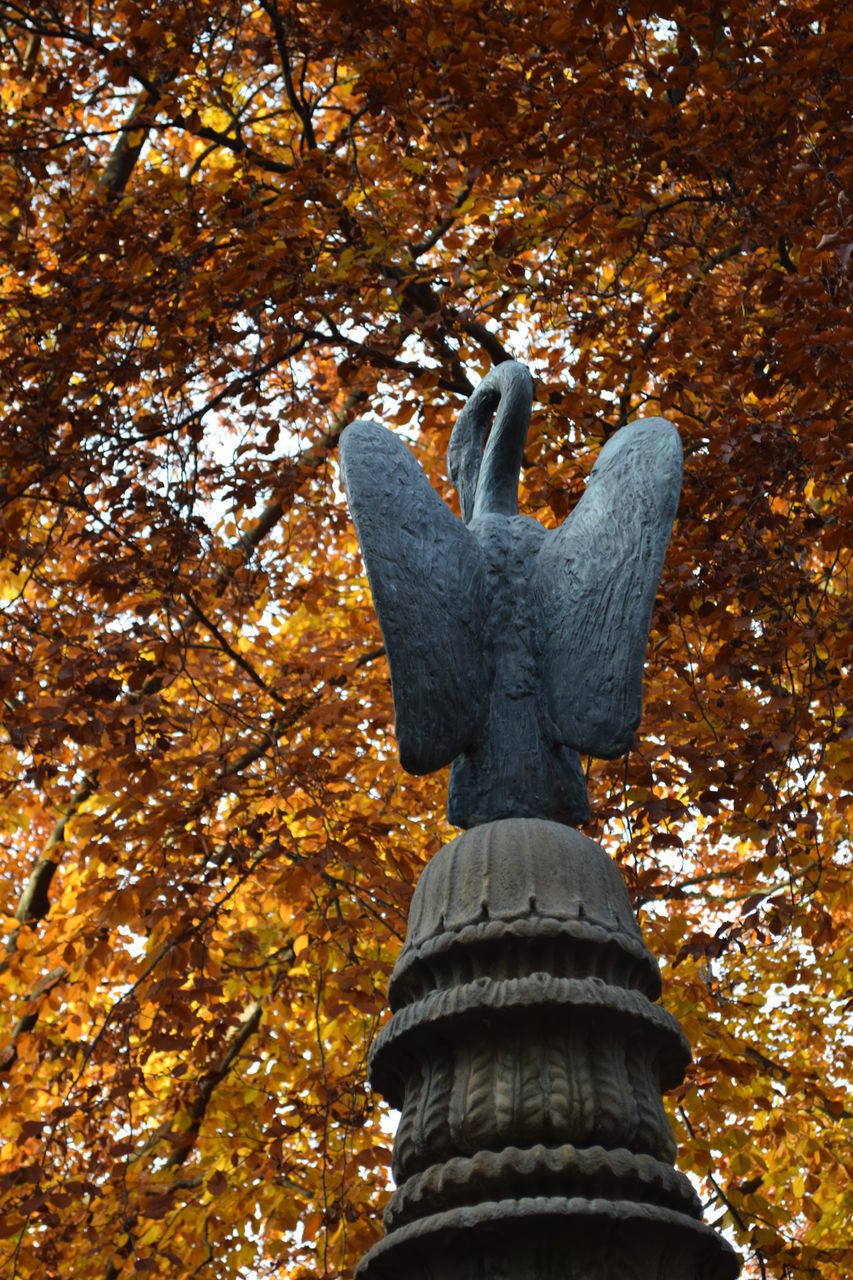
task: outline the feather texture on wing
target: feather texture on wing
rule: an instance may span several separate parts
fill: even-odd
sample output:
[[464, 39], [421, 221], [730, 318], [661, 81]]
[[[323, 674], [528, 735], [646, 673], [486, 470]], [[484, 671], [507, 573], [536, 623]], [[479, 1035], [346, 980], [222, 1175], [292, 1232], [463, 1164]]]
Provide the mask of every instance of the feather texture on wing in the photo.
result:
[[629, 749], [642, 715], [643, 670], [652, 611], [681, 487], [682, 449], [676, 428], [660, 417], [633, 422], [615, 433], [604, 446], [590, 474], [584, 494], [560, 528], [548, 534], [536, 559], [533, 584], [539, 634], [541, 705], [551, 720], [554, 739], [564, 745], [599, 758], [616, 758]]
[[469, 748], [484, 731], [491, 674], [482, 644], [485, 572], [483, 554], [475, 538], [432, 488], [409, 449], [389, 431], [376, 423], [357, 421], [341, 435], [340, 453], [343, 482], [358, 536], [389, 661], [401, 764], [409, 773], [426, 774], [445, 765]]

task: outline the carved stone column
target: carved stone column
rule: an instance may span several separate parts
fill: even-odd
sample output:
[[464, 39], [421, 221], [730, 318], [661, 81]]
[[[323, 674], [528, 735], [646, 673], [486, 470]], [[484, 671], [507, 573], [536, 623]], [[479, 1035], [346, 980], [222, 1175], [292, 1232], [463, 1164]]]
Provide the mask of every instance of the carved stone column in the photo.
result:
[[474, 827], [443, 848], [425, 869], [414, 894], [406, 941], [388, 988], [393, 1017], [378, 1036], [371, 1059], [371, 1082], [402, 1114], [394, 1146], [393, 1171], [397, 1187], [385, 1212], [386, 1237], [361, 1261], [358, 1280], [733, 1280], [740, 1267], [732, 1249], [701, 1221], [701, 1208], [689, 1181], [674, 1169], [675, 1144], [660, 1095], [682, 1081], [691, 1051], [675, 1020], [655, 1003], [662, 990], [658, 965], [645, 948], [619, 871], [601, 847], [569, 827], [538, 819], [513, 818]]

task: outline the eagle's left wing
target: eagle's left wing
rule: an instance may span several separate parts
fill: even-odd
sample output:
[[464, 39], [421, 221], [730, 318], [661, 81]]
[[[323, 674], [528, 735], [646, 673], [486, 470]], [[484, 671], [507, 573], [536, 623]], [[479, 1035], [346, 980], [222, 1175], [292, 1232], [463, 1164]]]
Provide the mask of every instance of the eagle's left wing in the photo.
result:
[[548, 534], [537, 557], [532, 591], [536, 607], [543, 709], [555, 738], [564, 745], [599, 758], [616, 758], [629, 748], [641, 718], [643, 671], [653, 605], [681, 489], [682, 451], [677, 430], [662, 417], [636, 421], [616, 432], [605, 444], [590, 474], [584, 494], [560, 528]]

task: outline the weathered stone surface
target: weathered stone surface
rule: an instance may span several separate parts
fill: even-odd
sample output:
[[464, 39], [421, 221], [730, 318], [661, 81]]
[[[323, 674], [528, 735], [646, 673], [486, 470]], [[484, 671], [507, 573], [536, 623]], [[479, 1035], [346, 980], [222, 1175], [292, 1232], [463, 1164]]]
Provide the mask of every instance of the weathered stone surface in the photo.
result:
[[442, 970], [464, 958], [471, 968], [467, 976], [453, 971], [453, 984], [484, 976], [524, 977], [521, 965], [529, 959], [540, 971], [563, 977], [603, 976], [618, 986], [637, 987], [654, 1001], [661, 993], [659, 966], [643, 944], [627, 891], [618, 869], [595, 842], [573, 829], [547, 821], [509, 819], [474, 828], [438, 851], [418, 881], [410, 908], [406, 940], [388, 990], [392, 1010], [445, 983]]
[[632, 423], [608, 439], [589, 477], [586, 492], [560, 529], [548, 532], [535, 521], [517, 514], [518, 476], [530, 417], [532, 382], [524, 366], [508, 361], [489, 372], [457, 420], [448, 452], [448, 471], [460, 494], [463, 521], [456, 518], [431, 487], [404, 443], [379, 425], [358, 421], [343, 432], [340, 447], [343, 480], [361, 545], [390, 664], [401, 762], [408, 771], [425, 774], [453, 761], [447, 814], [457, 826], [468, 827], [511, 816], [541, 817], [576, 825], [588, 817], [588, 800], [578, 752], [611, 758], [628, 749], [641, 716], [643, 666], [652, 607], [680, 490], [682, 449], [675, 428], [660, 418]]
[[412, 903], [406, 942], [390, 984], [393, 1016], [377, 1038], [371, 1056], [371, 1081], [402, 1111], [392, 1165], [398, 1188], [385, 1213], [389, 1236], [361, 1263], [360, 1280], [408, 1279], [557, 1280], [731, 1280], [739, 1268], [731, 1249], [701, 1223], [700, 1207], [688, 1182], [671, 1167], [676, 1148], [661, 1100], [662, 1091], [681, 1083], [690, 1051], [674, 1019], [653, 1003], [660, 993], [660, 972], [643, 944], [621, 875], [600, 846], [562, 825], [540, 820], [509, 819], [467, 831], [439, 852], [422, 875]]
[[[602, 1001], [591, 1000], [586, 1008], [558, 1003], [545, 983], [537, 986], [534, 997], [542, 1000], [532, 1011], [525, 1004], [525, 979], [512, 1005], [493, 1005], [497, 993], [484, 985], [481, 1003], [456, 1011], [456, 1024], [423, 1020], [423, 1006], [412, 1006], [413, 1022], [410, 1038], [379, 1042], [372, 1072], [373, 1083], [402, 1113], [394, 1151], [394, 1178], [404, 1178], [438, 1160], [512, 1144], [536, 1143], [588, 1145], [599, 1142], [673, 1160], [676, 1148], [661, 1102], [661, 1090], [681, 1082], [689, 1055], [676, 1023], [660, 1010], [658, 1026], [613, 1016], [627, 993], [602, 992]], [[453, 991], [441, 997], [455, 1004]], [[420, 1066], [414, 1071], [409, 1063], [416, 1057]]]
[[630, 1201], [544, 1196], [493, 1201], [452, 1209], [413, 1221], [385, 1238], [364, 1258], [357, 1274], [360, 1280], [484, 1280], [734, 1280], [740, 1267], [732, 1250], [709, 1227], [682, 1213], [662, 1206]]

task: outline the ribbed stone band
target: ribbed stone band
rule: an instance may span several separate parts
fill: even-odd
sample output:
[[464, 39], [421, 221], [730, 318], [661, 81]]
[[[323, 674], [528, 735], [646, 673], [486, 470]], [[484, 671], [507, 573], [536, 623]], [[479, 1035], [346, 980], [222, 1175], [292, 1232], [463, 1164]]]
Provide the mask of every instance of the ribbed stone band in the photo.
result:
[[622, 1025], [626, 1037], [641, 1035], [648, 1037], [660, 1071], [661, 1087], [666, 1090], [680, 1083], [691, 1057], [689, 1046], [675, 1019], [640, 993], [610, 986], [599, 978], [567, 979], [535, 974], [523, 979], [491, 980], [487, 978], [434, 993], [397, 1012], [378, 1035], [369, 1060], [372, 1084], [395, 1106], [401, 1107], [403, 1099], [394, 1065], [397, 1054], [414, 1052], [414, 1042], [439, 1036], [446, 1038], [467, 1030], [475, 1017], [487, 1014], [492, 1025], [535, 1017], [546, 1012], [553, 1025], [595, 1018], [601, 1026], [615, 1021]]
[[562, 1193], [562, 1197], [635, 1201], [672, 1208], [690, 1217], [701, 1220], [701, 1204], [689, 1180], [666, 1163], [622, 1149], [609, 1151], [601, 1147], [579, 1149], [569, 1145], [548, 1148], [540, 1144], [526, 1150], [511, 1146], [499, 1152], [480, 1152], [470, 1158], [458, 1157], [431, 1167], [407, 1180], [392, 1197], [383, 1216], [388, 1233], [417, 1218], [454, 1208], [517, 1193], [519, 1197]]

